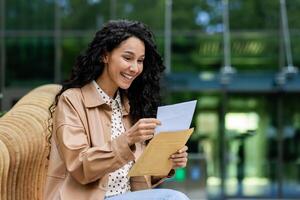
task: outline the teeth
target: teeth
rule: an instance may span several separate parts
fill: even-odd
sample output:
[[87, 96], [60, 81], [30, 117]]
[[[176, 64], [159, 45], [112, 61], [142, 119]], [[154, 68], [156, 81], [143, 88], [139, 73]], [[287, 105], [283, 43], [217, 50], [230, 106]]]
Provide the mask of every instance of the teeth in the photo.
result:
[[124, 77], [130, 80], [133, 79], [133, 76], [128, 75], [126, 74], [122, 74]]

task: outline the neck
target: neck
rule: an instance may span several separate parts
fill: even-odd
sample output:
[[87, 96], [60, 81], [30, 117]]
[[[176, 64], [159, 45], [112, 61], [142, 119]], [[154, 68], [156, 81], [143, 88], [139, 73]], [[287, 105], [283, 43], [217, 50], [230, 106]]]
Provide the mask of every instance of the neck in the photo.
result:
[[99, 77], [95, 80], [97, 83], [106, 94], [110, 97], [114, 99], [115, 96], [118, 89], [119, 88], [111, 86], [111, 83], [106, 80], [100, 76], [101, 77]]

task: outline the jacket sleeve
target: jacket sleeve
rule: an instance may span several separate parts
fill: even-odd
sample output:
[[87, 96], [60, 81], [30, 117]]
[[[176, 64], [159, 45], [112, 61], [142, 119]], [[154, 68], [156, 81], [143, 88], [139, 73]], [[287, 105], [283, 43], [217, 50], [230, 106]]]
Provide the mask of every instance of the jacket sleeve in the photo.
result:
[[[87, 132], [84, 127], [80, 117], [76, 109], [80, 109], [78, 105], [73, 105], [68, 98], [62, 95], [56, 108], [54, 120], [53, 134], [54, 134], [59, 152], [66, 165], [67, 170], [75, 180], [82, 184], [86, 184], [93, 182], [102, 177], [106, 174], [115, 171], [130, 161], [134, 159], [134, 155], [127, 143], [124, 134], [114, 140], [107, 142], [104, 146], [98, 147], [91, 147], [88, 141]], [[83, 105], [81, 109], [84, 109]]]

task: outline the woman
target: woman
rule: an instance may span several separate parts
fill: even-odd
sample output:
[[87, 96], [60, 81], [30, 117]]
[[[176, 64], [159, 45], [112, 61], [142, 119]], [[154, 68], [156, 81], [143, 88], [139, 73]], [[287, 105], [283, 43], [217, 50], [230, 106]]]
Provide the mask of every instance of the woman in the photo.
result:
[[127, 175], [134, 162], [142, 152], [147, 141], [153, 138], [155, 127], [161, 123], [155, 117], [159, 102], [159, 79], [164, 68], [159, 54], [153, 41], [153, 35], [146, 26], [139, 22], [120, 20], [109, 22], [97, 33], [85, 52], [78, 57], [69, 80], [64, 83], [62, 89], [57, 95], [53, 104], [50, 108], [51, 116], [53, 116], [53, 128], [51, 140], [51, 150], [45, 192], [45, 199], [82, 200], [90, 200], [145, 199], [184, 199], [189, 199], [183, 194], [174, 190], [160, 189], [151, 189], [173, 174], [175, 169], [179, 167], [185, 167], [187, 162], [187, 150], [186, 146], [171, 156], [173, 167], [168, 176], [164, 177], [146, 176], [129, 178]]

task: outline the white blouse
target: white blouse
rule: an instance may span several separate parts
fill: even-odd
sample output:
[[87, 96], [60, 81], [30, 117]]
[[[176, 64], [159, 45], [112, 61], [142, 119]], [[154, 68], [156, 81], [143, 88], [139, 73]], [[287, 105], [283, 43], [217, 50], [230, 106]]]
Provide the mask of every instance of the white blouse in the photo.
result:
[[[122, 120], [122, 108], [121, 99], [119, 91], [118, 90], [117, 95], [115, 99], [110, 98], [99, 86], [94, 80], [94, 84], [101, 97], [106, 103], [108, 105], [112, 108], [111, 125], [111, 138], [112, 140], [116, 138], [126, 131], [125, 130]], [[128, 173], [131, 168], [133, 164], [132, 160], [125, 165], [117, 170], [109, 174], [108, 184], [107, 193], [106, 191], [105, 197], [109, 197], [125, 193], [130, 191], [130, 184], [128, 176], [127, 178]]]

